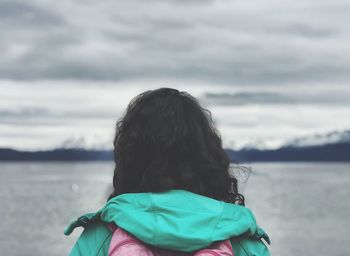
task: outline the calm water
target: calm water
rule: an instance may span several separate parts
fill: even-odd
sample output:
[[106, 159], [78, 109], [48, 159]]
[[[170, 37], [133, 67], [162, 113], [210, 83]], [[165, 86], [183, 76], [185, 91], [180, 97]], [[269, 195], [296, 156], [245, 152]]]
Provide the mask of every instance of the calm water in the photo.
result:
[[[253, 210], [259, 223], [269, 234], [272, 240], [271, 251], [274, 256], [310, 256], [317, 255], [348, 256], [350, 250], [346, 244], [350, 241], [349, 229], [350, 225], [350, 164], [340, 163], [265, 163], [251, 165], [253, 172], [246, 183], [242, 185], [242, 192], [246, 195], [247, 206]], [[112, 163], [78, 163], [0, 163], [0, 216], [1, 220], [0, 247], [0, 255], [27, 255], [31, 256], [52, 255], [67, 255], [80, 231], [76, 231], [69, 237], [63, 236], [63, 230], [68, 222], [83, 213], [94, 211], [102, 207], [109, 192], [113, 168]]]

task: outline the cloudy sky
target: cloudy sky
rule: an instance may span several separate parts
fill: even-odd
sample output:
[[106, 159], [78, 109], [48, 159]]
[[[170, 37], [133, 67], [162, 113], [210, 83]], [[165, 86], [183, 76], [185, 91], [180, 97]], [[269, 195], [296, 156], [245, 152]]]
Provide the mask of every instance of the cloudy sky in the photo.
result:
[[232, 1], [226, 0], [178, 0], [62, 1], [4, 1], [0, 0], [0, 146], [31, 150], [51, 148], [83, 138], [87, 144], [111, 147], [115, 122], [121, 115], [130, 99], [145, 90], [163, 87], [172, 87], [187, 91], [199, 99], [202, 104], [212, 111], [215, 122], [227, 147], [241, 147], [245, 145], [258, 145], [264, 147], [276, 147], [295, 137], [350, 129], [350, 2], [340, 0], [279, 1], [271, 0]]

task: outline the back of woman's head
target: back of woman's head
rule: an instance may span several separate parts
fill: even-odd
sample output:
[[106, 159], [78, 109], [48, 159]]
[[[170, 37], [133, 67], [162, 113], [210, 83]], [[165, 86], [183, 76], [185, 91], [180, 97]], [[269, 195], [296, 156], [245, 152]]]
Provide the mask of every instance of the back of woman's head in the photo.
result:
[[220, 200], [228, 201], [232, 200], [232, 196], [237, 196], [237, 180], [229, 175], [229, 167], [230, 161], [226, 152], [223, 148], [220, 136], [214, 125], [209, 111], [201, 107], [197, 100], [188, 93], [169, 88], [162, 88], [155, 90], [151, 90], [141, 93], [130, 102], [124, 115], [116, 124], [116, 135], [114, 140], [115, 170], [113, 181], [114, 190], [111, 197], [126, 193], [151, 192], [159, 192], [174, 189], [182, 189]]

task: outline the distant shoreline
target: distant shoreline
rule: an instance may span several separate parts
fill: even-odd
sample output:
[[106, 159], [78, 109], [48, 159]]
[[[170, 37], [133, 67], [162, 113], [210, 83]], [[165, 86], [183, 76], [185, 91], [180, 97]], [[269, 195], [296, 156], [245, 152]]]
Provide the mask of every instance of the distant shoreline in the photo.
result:
[[[350, 142], [343, 142], [341, 143], [337, 143], [313, 146], [296, 147], [294, 146], [285, 146], [274, 150], [269, 149], [263, 150], [251, 148], [238, 150], [226, 149], [228, 155], [232, 162], [316, 162], [350, 162]], [[24, 162], [28, 161], [49, 162], [62, 161], [66, 162], [81, 161], [113, 161], [113, 150], [93, 150], [76, 148], [66, 149], [59, 149], [35, 151], [24, 151], [7, 148], [0, 148], [0, 161], [11, 162], [9, 161]]]

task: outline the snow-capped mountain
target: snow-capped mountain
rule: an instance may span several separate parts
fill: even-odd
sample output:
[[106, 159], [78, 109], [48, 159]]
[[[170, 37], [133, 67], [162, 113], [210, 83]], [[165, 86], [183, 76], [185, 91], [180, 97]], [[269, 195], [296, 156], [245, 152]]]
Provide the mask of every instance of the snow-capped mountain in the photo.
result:
[[110, 150], [112, 147], [111, 139], [104, 139], [99, 136], [93, 136], [88, 137], [82, 136], [73, 136], [66, 139], [60, 144], [55, 148], [68, 149], [75, 149], [96, 150]]
[[[285, 161], [292, 162], [300, 161], [305, 162], [309, 161], [314, 162], [350, 162], [350, 129], [343, 131], [336, 131], [323, 134], [317, 134], [294, 139], [283, 146], [273, 149], [260, 149], [255, 146], [243, 148], [238, 150], [230, 149], [226, 149], [231, 160], [235, 162], [272, 162], [276, 161], [281, 162]], [[89, 139], [82, 136], [67, 138], [58, 148], [51, 150], [45, 150], [30, 152], [17, 150], [6, 148], [0, 148], [0, 161], [112, 161], [114, 157], [110, 144], [110, 140], [103, 140], [95, 135]]]
[[[322, 134], [318, 133], [312, 135], [300, 137], [289, 140], [285, 143], [279, 141], [256, 139], [249, 141], [245, 141], [240, 144], [236, 144], [229, 145], [229, 149], [230, 148], [238, 150], [243, 149], [251, 149], [266, 150], [277, 149], [281, 147], [296, 147], [298, 148], [312, 146], [318, 146], [343, 142], [350, 143], [350, 130], [343, 131], [334, 131]], [[101, 150], [111, 150], [113, 147], [111, 138], [107, 139], [96, 135], [91, 136], [72, 136], [66, 139], [61, 143], [54, 148], [69, 149]]]
[[350, 143], [350, 130], [347, 130], [343, 131], [335, 131], [323, 134], [319, 134], [319, 133], [309, 136], [299, 137], [301, 138], [296, 138], [287, 142], [284, 146], [294, 147], [298, 147], [317, 146], [330, 144], [341, 143]]

